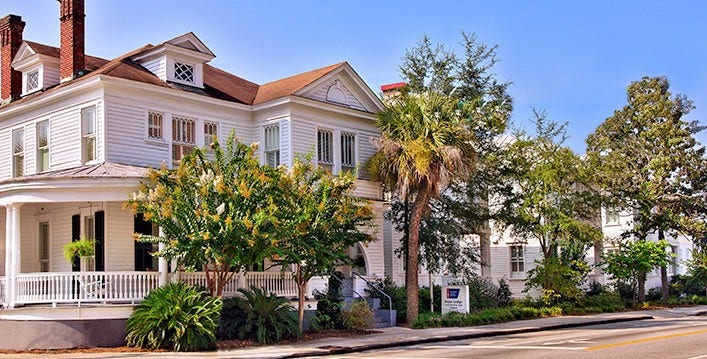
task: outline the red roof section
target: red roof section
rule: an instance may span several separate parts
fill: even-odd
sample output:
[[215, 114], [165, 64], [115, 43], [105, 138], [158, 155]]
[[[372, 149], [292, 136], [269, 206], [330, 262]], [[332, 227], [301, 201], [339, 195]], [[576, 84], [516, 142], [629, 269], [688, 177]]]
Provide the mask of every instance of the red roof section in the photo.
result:
[[[87, 74], [71, 81], [63, 82], [51, 88], [21, 98], [3, 106], [6, 107], [25, 102], [47, 93], [55, 91], [77, 81], [99, 75], [110, 76], [153, 85], [187, 91], [223, 100], [252, 105], [263, 103], [275, 99], [292, 95], [317, 80], [346, 64], [343, 62], [306, 72], [262, 85], [257, 84], [207, 64], [204, 65], [204, 89], [193, 88], [163, 81], [138, 63], [131, 60], [131, 58], [155, 47], [149, 44], [120, 56], [112, 60], [108, 60], [92, 56], [86, 56], [86, 66]], [[25, 41], [35, 52], [47, 56], [59, 58], [60, 48], [29, 41]]]
[[310, 71], [262, 85], [258, 90], [257, 94], [253, 102], [253, 105], [266, 102], [274, 99], [291, 95], [336, 69], [344, 65], [345, 61], [340, 63], [336, 64]]
[[401, 88], [407, 86], [407, 83], [403, 82], [396, 82], [398, 83], [394, 83], [385, 85], [381, 85], [381, 91], [385, 92]]

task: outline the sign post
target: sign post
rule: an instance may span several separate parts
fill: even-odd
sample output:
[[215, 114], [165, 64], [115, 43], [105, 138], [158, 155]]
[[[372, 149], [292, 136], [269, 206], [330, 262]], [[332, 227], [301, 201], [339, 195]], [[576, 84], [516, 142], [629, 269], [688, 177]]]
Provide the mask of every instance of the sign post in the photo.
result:
[[469, 295], [468, 286], [442, 286], [442, 302], [441, 307], [442, 314], [450, 312], [469, 313]]

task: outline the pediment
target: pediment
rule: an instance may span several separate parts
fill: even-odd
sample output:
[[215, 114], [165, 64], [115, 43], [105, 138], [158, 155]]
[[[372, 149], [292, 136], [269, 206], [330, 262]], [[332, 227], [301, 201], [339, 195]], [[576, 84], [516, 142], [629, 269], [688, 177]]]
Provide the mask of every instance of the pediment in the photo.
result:
[[170, 40], [165, 43], [168, 44], [185, 49], [198, 52], [206, 55], [215, 56], [213, 52], [212, 52], [194, 33], [190, 32]]
[[348, 64], [343, 64], [345, 65], [321, 78], [297, 92], [296, 95], [306, 98], [335, 105], [373, 113], [380, 111], [382, 108], [382, 104], [378, 98], [359, 76], [355, 72]]
[[21, 62], [21, 61], [29, 59], [36, 56], [37, 52], [33, 50], [29, 44], [25, 42], [23, 42], [15, 56], [12, 61], [13, 64]]

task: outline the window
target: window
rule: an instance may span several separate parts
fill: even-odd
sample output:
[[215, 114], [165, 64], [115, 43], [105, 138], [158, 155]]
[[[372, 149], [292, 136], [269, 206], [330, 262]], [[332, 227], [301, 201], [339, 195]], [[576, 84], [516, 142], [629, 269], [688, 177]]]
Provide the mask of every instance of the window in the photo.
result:
[[94, 217], [92, 216], [85, 216], [84, 219], [84, 228], [83, 237], [90, 239], [95, 239], [95, 224]]
[[606, 224], [609, 225], [615, 225], [619, 224], [619, 215], [620, 211], [617, 208], [613, 207], [609, 207], [611, 208], [606, 208], [605, 212], [606, 214]]
[[12, 171], [12, 177], [19, 177], [23, 176], [24, 170], [24, 129], [17, 129], [12, 131], [13, 164]]
[[95, 160], [97, 159], [96, 138], [96, 112], [95, 107], [89, 107], [82, 110], [81, 114], [82, 120], [82, 141], [83, 161], [84, 163]]
[[279, 125], [272, 125], [264, 127], [264, 145], [265, 163], [269, 166], [273, 167], [277, 167], [280, 163], [280, 156]]
[[176, 62], [174, 64], [174, 70], [175, 68], [174, 75], [176, 80], [182, 81], [190, 83], [194, 83], [194, 67], [193, 65]]
[[514, 273], [525, 272], [524, 265], [524, 249], [522, 245], [510, 245], [510, 251], [511, 255], [510, 256], [511, 272]]
[[180, 160], [192, 150], [196, 145], [196, 138], [195, 129], [196, 121], [192, 119], [174, 116], [172, 122], [172, 138], [173, 142], [172, 147], [172, 159], [173, 166], [178, 166]]
[[332, 173], [333, 165], [333, 131], [326, 129], [319, 129], [317, 133], [317, 162], [320, 167], [322, 167]]
[[218, 127], [217, 124], [218, 123], [206, 121], [204, 123], [204, 145], [208, 147], [213, 143], [217, 136]]
[[49, 238], [49, 222], [40, 222], [38, 226], [38, 238], [39, 258], [40, 272], [49, 272], [50, 268], [49, 267], [49, 245], [50, 247]]
[[148, 138], [153, 139], [163, 139], [163, 121], [164, 115], [161, 113], [152, 111], [148, 111]]
[[355, 144], [355, 134], [351, 133], [346, 133], [342, 132], [341, 137], [341, 163], [342, 171], [353, 171], [356, 165]]
[[36, 141], [37, 151], [37, 172], [40, 173], [49, 170], [49, 120], [44, 120], [37, 124], [36, 135], [37, 137]]
[[39, 87], [39, 70], [35, 70], [28, 73], [27, 72], [26, 79], [26, 92], [30, 92], [38, 89]]

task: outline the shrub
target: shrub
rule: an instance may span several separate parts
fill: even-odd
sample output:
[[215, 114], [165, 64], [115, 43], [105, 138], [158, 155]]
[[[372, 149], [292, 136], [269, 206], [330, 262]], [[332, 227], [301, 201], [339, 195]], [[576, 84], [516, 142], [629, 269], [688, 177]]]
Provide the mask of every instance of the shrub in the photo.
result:
[[418, 329], [434, 327], [453, 327], [483, 325], [519, 320], [561, 315], [563, 310], [558, 307], [545, 307], [541, 308], [525, 307], [508, 307], [506, 308], [491, 308], [467, 314], [452, 312], [442, 315], [435, 313], [429, 313], [421, 314], [411, 327]]
[[547, 307], [563, 301], [576, 301], [580, 298], [582, 293], [578, 286], [582, 281], [586, 272], [586, 268], [577, 268], [579, 263], [573, 263], [576, 265], [564, 265], [558, 258], [550, 257], [543, 260], [537, 263], [536, 267], [528, 271], [528, 276], [524, 286], [526, 292], [533, 288], [538, 287], [542, 288], [542, 297], [543, 302]]
[[586, 293], [587, 296], [596, 296], [607, 292], [607, 288], [603, 285], [597, 281], [593, 281], [589, 283], [589, 288]]
[[[385, 277], [383, 280], [379, 279], [375, 280], [373, 285], [391, 297], [392, 301], [393, 309], [396, 310], [396, 319], [398, 323], [402, 323], [406, 321], [407, 309], [407, 300], [405, 287], [398, 286], [389, 277]], [[388, 303], [388, 299], [375, 290], [367, 288], [365, 291], [370, 298], [379, 298], [381, 301], [382, 307], [387, 308]]]
[[347, 329], [353, 330], [362, 331], [372, 328], [375, 323], [373, 311], [365, 300], [356, 300], [347, 308], [342, 309], [341, 313], [342, 321]]
[[623, 281], [616, 281], [614, 285], [615, 290], [616, 290], [627, 307], [633, 306], [636, 299], [637, 292], [636, 287], [634, 283], [630, 283]]
[[[430, 312], [430, 287], [422, 287], [418, 289], [419, 311], [421, 312]], [[434, 291], [434, 312], [441, 312], [441, 306], [442, 288], [438, 285], [433, 285]]]
[[253, 286], [249, 289], [239, 289], [240, 296], [232, 298], [226, 300], [218, 331], [219, 339], [230, 339], [251, 340], [266, 344], [276, 342], [283, 339], [298, 338], [300, 334], [297, 314], [295, 308], [289, 305], [286, 299], [272, 294], [266, 294], [264, 290]]
[[204, 291], [178, 281], [153, 290], [135, 309], [126, 322], [126, 341], [129, 346], [151, 349], [166, 349], [176, 351], [192, 351], [208, 349], [214, 347], [216, 339], [215, 333], [222, 304], [220, 299], [211, 297]]
[[330, 275], [326, 292], [322, 293], [318, 292], [314, 295], [317, 300], [317, 312], [311, 327], [312, 329], [317, 331], [338, 328], [343, 328], [343, 323], [339, 320], [340, 316], [341, 308], [343, 304], [343, 297], [341, 293], [341, 282], [335, 278], [341, 278], [342, 276], [340, 272], [335, 272]]
[[497, 302], [498, 306], [504, 307], [510, 305], [512, 301], [512, 293], [509, 285], [504, 279], [500, 279], [499, 282], [498, 289]]

